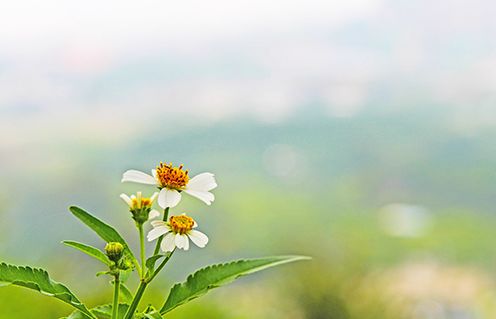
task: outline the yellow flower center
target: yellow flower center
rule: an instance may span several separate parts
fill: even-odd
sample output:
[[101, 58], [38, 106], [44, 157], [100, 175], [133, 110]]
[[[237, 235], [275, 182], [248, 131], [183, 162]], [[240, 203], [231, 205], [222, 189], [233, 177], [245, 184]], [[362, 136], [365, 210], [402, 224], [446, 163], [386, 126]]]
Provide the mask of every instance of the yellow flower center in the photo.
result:
[[149, 208], [152, 206], [152, 202], [150, 198], [133, 198], [131, 199], [132, 203], [132, 209], [141, 209], [142, 207]]
[[171, 216], [169, 219], [169, 224], [172, 229], [173, 232], [176, 233], [183, 234], [187, 233], [192, 230], [193, 226], [194, 226], [195, 222], [191, 217], [184, 215], [180, 215], [178, 216]]
[[165, 187], [171, 189], [181, 190], [186, 186], [189, 181], [188, 171], [183, 169], [183, 164], [178, 167], [173, 167], [171, 163], [167, 165], [161, 162], [159, 166], [157, 166], [156, 171], [156, 177], [161, 187]]

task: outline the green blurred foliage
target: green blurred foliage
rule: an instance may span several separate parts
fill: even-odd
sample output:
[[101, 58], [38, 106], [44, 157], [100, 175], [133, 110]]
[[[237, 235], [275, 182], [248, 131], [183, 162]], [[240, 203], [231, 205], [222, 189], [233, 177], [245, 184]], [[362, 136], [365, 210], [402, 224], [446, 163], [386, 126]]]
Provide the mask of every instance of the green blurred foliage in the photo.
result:
[[[193, 174], [208, 170], [216, 173], [219, 183], [216, 202], [209, 208], [188, 197], [174, 213], [190, 212], [211, 240], [206, 249], [177, 254], [154, 288], [146, 294], [143, 305], [152, 302], [159, 305], [164, 301], [169, 287], [203, 265], [232, 259], [277, 254], [300, 254], [312, 256], [313, 261], [274, 270], [248, 278], [175, 310], [167, 318], [242, 319], [376, 319], [419, 319], [425, 311], [438, 314], [436, 318], [449, 319], [467, 313], [475, 319], [487, 319], [496, 317], [494, 302], [495, 290], [493, 273], [496, 251], [493, 238], [496, 221], [494, 214], [496, 179], [494, 175], [494, 129], [485, 130], [476, 138], [457, 133], [440, 116], [427, 116], [420, 112], [412, 118], [397, 115], [383, 118], [371, 115], [350, 119], [324, 119], [312, 113], [273, 126], [254, 123], [226, 123], [207, 128], [183, 129], [165, 136], [158, 129], [137, 137], [125, 145], [75, 144], [62, 139], [49, 145], [50, 155], [61, 159], [58, 164], [36, 163], [22, 171], [22, 177], [5, 172], [4, 179], [12, 181], [10, 192], [39, 190], [15, 203], [7, 203], [3, 213], [13, 226], [8, 228], [2, 223], [2, 260], [47, 268], [55, 279], [65, 282], [89, 305], [108, 302], [112, 290], [106, 279], [92, 277], [99, 269], [96, 264], [56, 242], [64, 239], [79, 240], [103, 249], [104, 245], [65, 211], [68, 205], [77, 204], [116, 226], [136, 248], [136, 235], [132, 221], [118, 197], [121, 191], [136, 191], [140, 186], [119, 184], [120, 174], [127, 168], [145, 169], [153, 167], [158, 160], [184, 162]], [[68, 307], [41, 295], [16, 288], [1, 288], [0, 293], [0, 318], [56, 318], [71, 312]], [[429, 224], [416, 236], [394, 236], [384, 228], [383, 206], [397, 202], [426, 207]], [[397, 286], [417, 276], [417, 269], [436, 274], [458, 274], [462, 279], [453, 290], [467, 292], [458, 299], [449, 298], [443, 291], [455, 284], [443, 276], [437, 295], [424, 294], [410, 287]], [[294, 165], [280, 172], [277, 166], [286, 160], [294, 160]], [[271, 158], [274, 149], [286, 151], [281, 158]], [[24, 165], [21, 157], [11, 168]], [[73, 155], [69, 161], [63, 157], [68, 151]], [[97, 296], [87, 284], [96, 286]], [[43, 189], [38, 188], [38, 180], [43, 180]], [[135, 288], [137, 283], [131, 280], [129, 285]], [[152, 188], [140, 187], [150, 193]]]

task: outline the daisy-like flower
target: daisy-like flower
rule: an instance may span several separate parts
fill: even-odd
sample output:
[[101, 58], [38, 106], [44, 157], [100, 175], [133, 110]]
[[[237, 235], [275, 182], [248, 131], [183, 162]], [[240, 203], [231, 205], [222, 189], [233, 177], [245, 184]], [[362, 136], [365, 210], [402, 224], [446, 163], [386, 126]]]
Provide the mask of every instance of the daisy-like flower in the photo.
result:
[[128, 206], [133, 218], [137, 223], [142, 224], [149, 219], [158, 217], [161, 214], [156, 210], [151, 208], [158, 195], [158, 192], [156, 192], [149, 198], [143, 197], [141, 192], [137, 192], [137, 194], [129, 196], [123, 193], [119, 196], [125, 201]]
[[213, 174], [207, 172], [197, 175], [190, 179], [188, 175], [188, 170], [183, 170], [183, 164], [178, 167], [173, 167], [172, 164], [165, 164], [161, 162], [152, 172], [152, 176], [137, 170], [129, 170], [124, 173], [121, 182], [133, 182], [151, 185], [156, 185], [160, 190], [158, 197], [158, 203], [163, 208], [174, 207], [181, 201], [181, 191], [201, 200], [208, 205], [214, 201], [215, 197], [210, 191], [217, 187], [217, 184]]
[[168, 222], [156, 220], [151, 222], [151, 223], [154, 228], [148, 233], [147, 237], [148, 241], [152, 241], [165, 234], [160, 246], [164, 252], [171, 252], [176, 248], [187, 250], [189, 249], [189, 238], [197, 246], [201, 248], [205, 247], [208, 242], [208, 237], [201, 232], [193, 229], [197, 227], [197, 223], [190, 217], [184, 214], [177, 216], [171, 216]]

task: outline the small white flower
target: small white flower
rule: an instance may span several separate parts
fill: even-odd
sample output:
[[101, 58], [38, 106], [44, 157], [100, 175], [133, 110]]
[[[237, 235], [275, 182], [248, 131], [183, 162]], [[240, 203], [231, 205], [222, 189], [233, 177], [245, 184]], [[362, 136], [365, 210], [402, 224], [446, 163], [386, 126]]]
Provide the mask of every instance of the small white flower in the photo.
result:
[[181, 201], [181, 192], [183, 191], [188, 194], [199, 199], [208, 205], [214, 201], [215, 197], [210, 191], [217, 187], [217, 184], [213, 174], [207, 172], [197, 175], [190, 179], [187, 170], [183, 170], [183, 166], [173, 167], [172, 163], [168, 164], [160, 163], [152, 172], [152, 176], [143, 172], [135, 170], [129, 170], [124, 173], [121, 182], [133, 182], [151, 185], [156, 185], [160, 190], [158, 197], [158, 203], [163, 208], [174, 207]]
[[120, 197], [129, 207], [130, 212], [133, 214], [133, 218], [137, 221], [143, 223], [149, 219], [152, 219], [160, 216], [160, 212], [152, 208], [153, 203], [157, 198], [159, 193], [155, 192], [150, 198], [142, 197], [142, 192], [136, 192], [138, 194], [129, 196], [123, 193]]
[[187, 250], [189, 249], [189, 238], [197, 246], [201, 248], [205, 247], [208, 242], [208, 237], [201, 232], [194, 229], [198, 226], [195, 221], [190, 217], [184, 214], [177, 216], [171, 216], [167, 222], [157, 220], [150, 222], [154, 228], [148, 233], [147, 237], [148, 241], [152, 241], [164, 235], [163, 239], [160, 246], [162, 251], [167, 252], [171, 252], [176, 248]]

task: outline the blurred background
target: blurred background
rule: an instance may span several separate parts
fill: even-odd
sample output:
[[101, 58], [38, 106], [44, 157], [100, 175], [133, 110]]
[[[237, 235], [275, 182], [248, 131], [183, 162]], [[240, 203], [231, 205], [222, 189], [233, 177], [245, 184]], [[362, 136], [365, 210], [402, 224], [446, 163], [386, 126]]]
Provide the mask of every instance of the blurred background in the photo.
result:
[[[94, 277], [100, 265], [59, 242], [69, 238], [104, 248], [104, 243], [69, 214], [68, 205], [79, 205], [118, 228], [136, 248], [137, 235], [125, 204], [119, 198], [120, 192], [153, 191], [153, 187], [120, 183], [121, 173], [130, 168], [148, 171], [161, 161], [185, 165], [193, 175], [207, 170], [217, 174], [216, 201], [210, 208], [188, 197], [172, 213], [191, 213], [211, 239], [207, 248], [178, 253], [143, 302], [163, 303], [171, 283], [184, 280], [187, 274], [204, 265], [236, 258], [283, 254], [312, 255], [313, 261], [280, 267], [242, 280], [171, 312], [170, 318], [235, 319], [372, 319], [483, 319], [496, 317], [496, 169], [496, 4], [482, 0], [406, 1], [402, 0], [186, 1], [20, 1], [2, 1], [0, 10], [0, 261], [48, 268], [54, 280], [63, 281], [90, 305], [110, 301], [112, 288], [107, 279]], [[23, 288], [8, 287], [0, 289], [0, 318], [60, 318], [73, 310], [64, 304]]]

